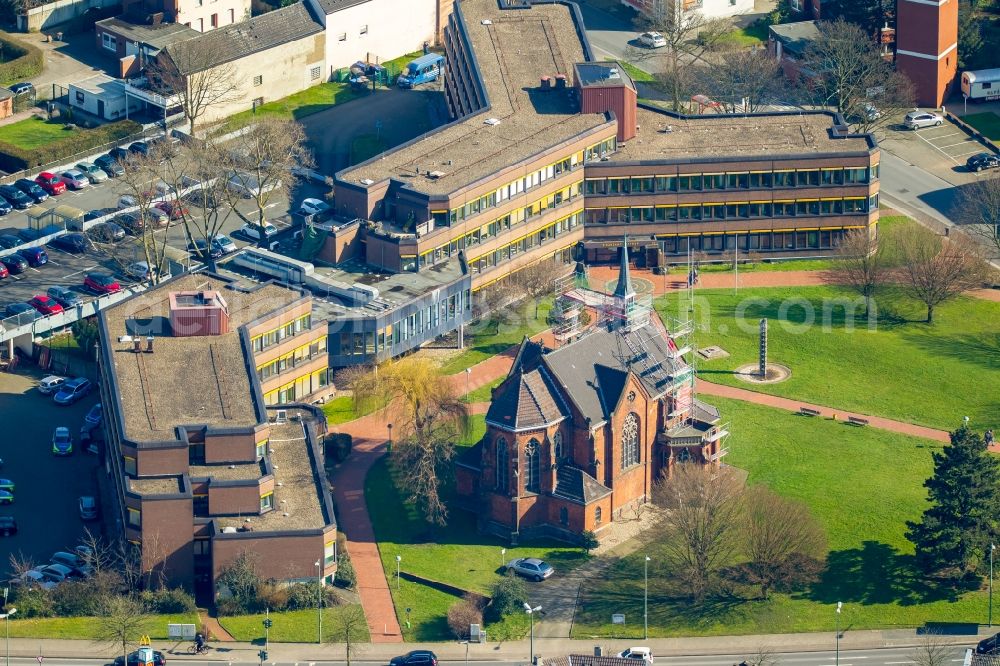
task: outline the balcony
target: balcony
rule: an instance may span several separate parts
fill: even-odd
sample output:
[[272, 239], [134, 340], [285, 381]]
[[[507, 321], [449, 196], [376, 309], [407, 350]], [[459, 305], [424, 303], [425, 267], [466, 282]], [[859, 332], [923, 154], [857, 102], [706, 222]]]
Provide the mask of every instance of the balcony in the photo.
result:
[[180, 99], [178, 95], [164, 96], [153, 91], [150, 86], [148, 80], [144, 77], [138, 77], [122, 81], [126, 94], [143, 100], [148, 103], [163, 109], [174, 107], [180, 105]]

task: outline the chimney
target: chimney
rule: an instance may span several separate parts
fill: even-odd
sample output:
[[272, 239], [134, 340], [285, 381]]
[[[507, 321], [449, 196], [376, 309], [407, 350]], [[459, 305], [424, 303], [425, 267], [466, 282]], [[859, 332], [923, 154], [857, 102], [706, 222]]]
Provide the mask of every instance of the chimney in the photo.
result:
[[154, 349], [154, 337], [150, 335], [146, 339], [146, 353], [153, 353]]
[[567, 86], [567, 78], [565, 74], [557, 74], [555, 78], [555, 85], [556, 89], [561, 90], [565, 89]]
[[133, 340], [133, 351], [136, 353], [140, 353], [142, 344], [140, 337], [136, 336]]
[[552, 89], [552, 78], [546, 75], [541, 77], [540, 82], [540, 87], [542, 91], [547, 91]]

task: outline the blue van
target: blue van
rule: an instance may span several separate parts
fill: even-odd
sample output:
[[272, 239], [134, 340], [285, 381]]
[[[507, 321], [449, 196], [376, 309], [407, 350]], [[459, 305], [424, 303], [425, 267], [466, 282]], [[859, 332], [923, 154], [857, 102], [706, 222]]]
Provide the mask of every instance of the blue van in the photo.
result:
[[424, 83], [436, 80], [440, 75], [443, 67], [444, 57], [439, 54], [430, 53], [420, 57], [410, 62], [403, 73], [398, 78], [397, 84], [401, 87], [406, 88], [411, 88]]

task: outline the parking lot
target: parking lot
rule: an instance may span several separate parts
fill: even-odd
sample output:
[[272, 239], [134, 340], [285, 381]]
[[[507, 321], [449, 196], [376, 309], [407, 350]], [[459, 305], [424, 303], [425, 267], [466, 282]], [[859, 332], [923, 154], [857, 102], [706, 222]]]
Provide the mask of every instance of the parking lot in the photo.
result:
[[55, 457], [51, 452], [51, 440], [54, 427], [65, 424], [76, 439], [85, 414], [98, 399], [95, 391], [74, 405], [63, 407], [55, 405], [50, 397], [40, 394], [34, 386], [40, 375], [29, 374], [24, 370], [16, 374], [0, 373], [0, 413], [5, 414], [3, 440], [0, 446], [0, 457], [3, 461], [0, 477], [12, 480], [16, 485], [14, 504], [0, 507], [0, 515], [10, 515], [16, 518], [19, 530], [16, 536], [0, 537], [0, 572], [8, 572], [11, 554], [28, 557], [36, 564], [46, 564], [52, 553], [74, 547], [83, 535], [86, 525], [96, 528], [100, 523], [85, 523], [80, 519], [77, 502], [80, 495], [97, 495], [98, 460], [96, 456], [74, 449], [74, 454], [64, 457]]
[[926, 142], [929, 146], [956, 165], [964, 166], [967, 159], [972, 155], [983, 151], [984, 147], [977, 141], [973, 139], [956, 125], [946, 120], [942, 126], [917, 130], [913, 133], [922, 141]]

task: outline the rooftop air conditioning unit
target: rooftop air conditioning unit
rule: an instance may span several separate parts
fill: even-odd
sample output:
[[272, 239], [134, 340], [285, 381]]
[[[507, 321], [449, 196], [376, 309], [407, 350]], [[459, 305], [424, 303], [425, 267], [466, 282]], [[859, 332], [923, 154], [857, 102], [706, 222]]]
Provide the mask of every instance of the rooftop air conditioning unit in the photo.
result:
[[287, 410], [277, 410], [275, 417], [275, 423], [282, 424], [287, 422]]

